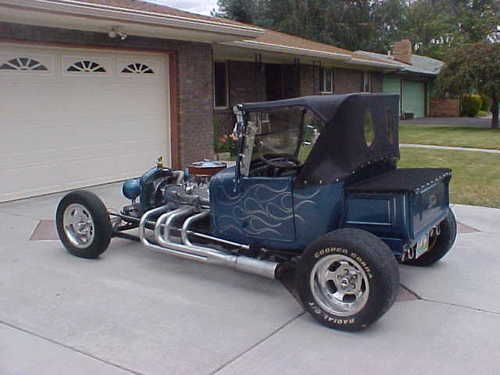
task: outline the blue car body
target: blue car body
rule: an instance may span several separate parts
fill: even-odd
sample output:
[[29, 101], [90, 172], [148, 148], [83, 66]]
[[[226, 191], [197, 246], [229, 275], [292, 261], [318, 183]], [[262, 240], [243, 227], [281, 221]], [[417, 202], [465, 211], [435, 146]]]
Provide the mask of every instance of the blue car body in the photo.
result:
[[[448, 189], [449, 175], [444, 175], [422, 192], [409, 194], [404, 192], [378, 193], [365, 193], [349, 192], [345, 187], [345, 182], [296, 188], [292, 177], [275, 178], [245, 177], [236, 186], [236, 168], [232, 167], [218, 173], [211, 181], [210, 190], [212, 234], [220, 238], [261, 247], [302, 251], [306, 246], [323, 234], [339, 228], [348, 227], [364, 229], [377, 235], [388, 244], [396, 256], [400, 256], [405, 245], [412, 246], [433, 227], [445, 219], [448, 213]], [[438, 195], [430, 202], [428, 196]]]
[[[397, 134], [398, 95], [381, 94], [351, 94], [320, 97], [309, 97], [270, 102], [245, 104], [238, 108], [239, 151], [236, 166], [225, 169], [211, 178], [209, 185], [210, 217], [210, 234], [215, 237], [256, 247], [300, 252], [320, 236], [336, 229], [348, 227], [366, 230], [380, 237], [392, 250], [396, 256], [401, 256], [406, 249], [414, 246], [447, 217], [449, 208], [448, 190], [451, 171], [447, 169], [398, 169], [399, 145]], [[313, 146], [309, 155], [297, 173], [284, 176], [254, 176], [244, 171], [246, 138], [250, 138], [247, 126], [252, 113], [272, 112], [289, 108], [305, 108], [312, 111], [326, 125]], [[152, 179], [169, 172], [162, 168], [152, 168], [140, 179], [123, 188], [131, 199], [140, 196], [143, 213], [154, 206]], [[366, 121], [366, 112], [375, 129], [373, 144], [367, 146], [362, 126]], [[299, 138], [296, 153], [304, 140]]]

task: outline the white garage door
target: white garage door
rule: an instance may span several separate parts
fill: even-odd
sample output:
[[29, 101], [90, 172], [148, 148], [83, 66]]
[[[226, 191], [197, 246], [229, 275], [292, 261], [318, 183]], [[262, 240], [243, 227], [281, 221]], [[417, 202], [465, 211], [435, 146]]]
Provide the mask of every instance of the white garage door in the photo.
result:
[[8, 200], [118, 180], [139, 175], [152, 165], [158, 156], [162, 155], [170, 162], [168, 61], [166, 56], [160, 55], [113, 51], [33, 47], [0, 44], [0, 201]]

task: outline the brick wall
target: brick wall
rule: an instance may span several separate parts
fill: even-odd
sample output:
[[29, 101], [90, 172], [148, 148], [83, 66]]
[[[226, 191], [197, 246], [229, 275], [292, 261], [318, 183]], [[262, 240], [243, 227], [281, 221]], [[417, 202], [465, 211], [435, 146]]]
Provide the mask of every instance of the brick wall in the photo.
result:
[[266, 85], [264, 65], [256, 70], [254, 62], [228, 61], [229, 85], [229, 107], [226, 109], [216, 109], [214, 115], [214, 121], [219, 129], [219, 134], [229, 134], [233, 128], [235, 120], [232, 109], [232, 106], [240, 103], [256, 101], [262, 101], [266, 100]]
[[[266, 100], [266, 94], [265, 90], [266, 86], [265, 73], [262, 69], [256, 72], [253, 62], [246, 62], [228, 61], [229, 77], [229, 91], [230, 105], [228, 109], [216, 109], [214, 115], [214, 121], [217, 126], [219, 134], [228, 134], [232, 131], [235, 119], [231, 108], [233, 105], [244, 102]], [[363, 72], [340, 68], [335, 70], [335, 93], [340, 94], [360, 91], [363, 77]], [[311, 65], [301, 65], [300, 70], [300, 96], [314, 95], [319, 93], [319, 82], [318, 71]], [[382, 92], [383, 73], [374, 72], [372, 75], [372, 86], [374, 92]]]
[[459, 101], [458, 99], [430, 99], [430, 117], [459, 117], [460, 114]]
[[340, 94], [356, 92], [360, 92], [363, 78], [363, 73], [360, 71], [345, 69], [335, 69], [335, 94]]
[[311, 65], [301, 65], [300, 78], [300, 87], [301, 91], [300, 96], [304, 96], [317, 94], [319, 82], [315, 82], [314, 83], [315, 79], [319, 81], [318, 73], [316, 68], [316, 75], [315, 72], [315, 68]]
[[248, 62], [230, 61], [229, 64], [230, 100], [230, 104], [233, 105], [244, 102], [265, 100], [265, 90], [266, 86], [265, 75], [265, 67], [262, 63], [260, 67], [256, 68], [254, 62]]
[[178, 50], [179, 61], [178, 65], [179, 89], [179, 111], [181, 154], [182, 166], [194, 161], [214, 157], [213, 142], [214, 135], [213, 130], [213, 77], [212, 50], [210, 46], [201, 44], [182, 43]]
[[382, 92], [383, 90], [383, 73], [377, 72], [372, 72], [371, 75], [372, 92]]
[[213, 126], [212, 117], [213, 113], [212, 80], [212, 47], [208, 44], [196, 43], [130, 36], [124, 41], [109, 38], [107, 34], [99, 33], [23, 25], [0, 22], [0, 38], [12, 40], [13, 39], [37, 43], [63, 43], [72, 46], [86, 47], [86, 45], [108, 47], [136, 48], [172, 51], [177, 52], [178, 88], [178, 116], [180, 136], [180, 157], [181, 165], [185, 165], [193, 161], [213, 156]]

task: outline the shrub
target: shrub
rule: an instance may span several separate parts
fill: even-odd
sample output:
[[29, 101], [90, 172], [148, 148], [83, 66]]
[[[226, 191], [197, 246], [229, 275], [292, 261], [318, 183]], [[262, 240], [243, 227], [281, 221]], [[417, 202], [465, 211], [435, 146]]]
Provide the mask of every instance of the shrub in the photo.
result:
[[462, 116], [473, 117], [477, 116], [481, 108], [482, 102], [482, 98], [478, 95], [464, 95], [462, 99], [461, 108], [461, 114]]
[[232, 135], [223, 134], [221, 127], [218, 122], [214, 122], [214, 149], [216, 153], [222, 153], [229, 152], [232, 156], [236, 155], [237, 149], [237, 143], [234, 139]]
[[489, 97], [485, 95], [481, 95], [481, 99], [482, 101], [480, 110], [483, 111], [489, 112], [490, 110], [491, 104], [491, 100]]

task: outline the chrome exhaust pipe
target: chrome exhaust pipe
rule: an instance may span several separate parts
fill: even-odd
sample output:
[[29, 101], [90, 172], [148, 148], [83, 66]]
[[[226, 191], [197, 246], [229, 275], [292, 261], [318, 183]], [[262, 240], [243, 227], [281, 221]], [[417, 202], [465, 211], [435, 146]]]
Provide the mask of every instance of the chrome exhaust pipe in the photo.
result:
[[[221, 265], [245, 272], [261, 276], [272, 279], [276, 278], [276, 271], [278, 263], [229, 253], [208, 247], [203, 247], [192, 244], [188, 237], [191, 234], [197, 236], [196, 232], [191, 232], [190, 227], [193, 223], [207, 216], [209, 212], [205, 211], [194, 214], [196, 210], [192, 207], [181, 207], [175, 210], [166, 212], [168, 210], [164, 207], [160, 207], [146, 212], [141, 218], [139, 226], [139, 234], [141, 242], [146, 246], [154, 250], [177, 256], [186, 259], [195, 260], [200, 262]], [[171, 225], [175, 220], [189, 215], [182, 226], [181, 233], [181, 243], [175, 242], [171, 239], [170, 235]], [[146, 224], [150, 217], [160, 215], [155, 223], [154, 236], [156, 243], [151, 243], [145, 236]], [[246, 245], [239, 244], [230, 241], [220, 240], [219, 242], [237, 247], [248, 248]], [[203, 237], [217, 241], [217, 239], [207, 235], [202, 236]]]

